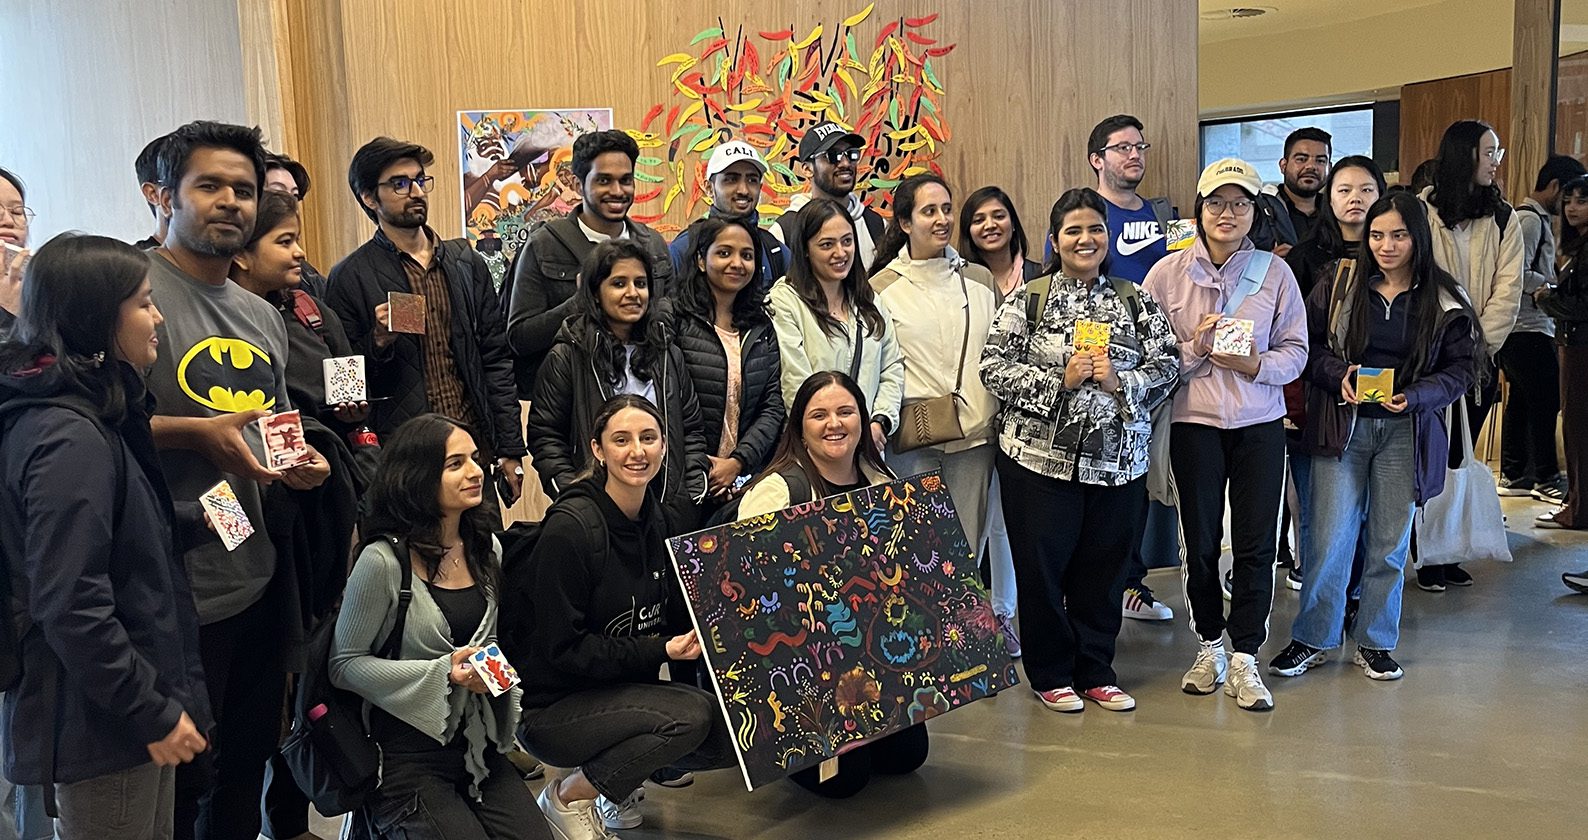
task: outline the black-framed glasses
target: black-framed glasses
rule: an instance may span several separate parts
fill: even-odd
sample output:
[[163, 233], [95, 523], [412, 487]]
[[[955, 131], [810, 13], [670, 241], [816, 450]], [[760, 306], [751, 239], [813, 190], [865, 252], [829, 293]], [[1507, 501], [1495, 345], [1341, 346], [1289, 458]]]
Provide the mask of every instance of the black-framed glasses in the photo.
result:
[[14, 219], [20, 220], [25, 225], [30, 224], [32, 220], [36, 218], [36, 213], [31, 209], [23, 205], [18, 204], [16, 205], [0, 205], [0, 211], [4, 212]]
[[1204, 208], [1215, 217], [1219, 216], [1227, 209], [1231, 210], [1235, 216], [1242, 217], [1250, 214], [1254, 207], [1254, 203], [1251, 199], [1241, 198], [1232, 201], [1219, 198], [1205, 198], [1203, 204]]
[[418, 186], [424, 194], [430, 192], [436, 180], [434, 176], [422, 175], [416, 178], [405, 176], [397, 176], [380, 183], [389, 187], [395, 194], [405, 196], [410, 194], [414, 186]]
[[1105, 146], [1098, 150], [1098, 154], [1102, 154], [1108, 151], [1113, 151], [1123, 156], [1129, 156], [1130, 152], [1134, 151], [1142, 155], [1151, 148], [1151, 144], [1147, 142], [1131, 143], [1120, 142], [1109, 146]]
[[832, 164], [837, 164], [842, 161], [846, 160], [853, 163], [858, 163], [863, 155], [862, 149], [858, 148], [852, 148], [840, 150], [835, 148], [830, 148], [822, 154], [828, 162]]

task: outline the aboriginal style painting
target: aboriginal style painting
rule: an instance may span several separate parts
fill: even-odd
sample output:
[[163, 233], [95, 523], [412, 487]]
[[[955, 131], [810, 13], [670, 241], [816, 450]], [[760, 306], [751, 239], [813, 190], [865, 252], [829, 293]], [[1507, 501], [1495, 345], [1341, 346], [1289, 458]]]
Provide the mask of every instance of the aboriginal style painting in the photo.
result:
[[1018, 683], [987, 594], [976, 578], [974, 556], [939, 474], [929, 473], [828, 498], [671, 539], [669, 544], [748, 786], [753, 789], [836, 755], [847, 743], [889, 734], [991, 695]]
[[904, 177], [929, 171], [942, 175], [937, 160], [952, 134], [943, 109], [944, 86], [938, 71], [941, 60], [956, 48], [932, 27], [940, 15], [880, 19], [873, 16], [874, 3], [842, 19], [819, 22], [809, 29], [732, 26], [719, 19], [698, 33], [685, 50], [662, 57], [656, 64], [670, 74], [669, 98], [650, 107], [634, 135], [642, 148], [637, 170], [636, 219], [670, 233], [678, 226], [661, 221], [681, 205], [690, 220], [705, 212], [711, 193], [703, 172], [712, 150], [728, 140], [742, 139], [758, 149], [769, 165], [759, 209], [762, 223], [769, 223], [787, 207], [791, 196], [808, 188], [796, 165], [796, 148], [805, 131], [820, 122], [835, 121], [865, 138], [866, 147], [856, 175], [855, 191], [872, 207], [887, 217], [892, 190]]

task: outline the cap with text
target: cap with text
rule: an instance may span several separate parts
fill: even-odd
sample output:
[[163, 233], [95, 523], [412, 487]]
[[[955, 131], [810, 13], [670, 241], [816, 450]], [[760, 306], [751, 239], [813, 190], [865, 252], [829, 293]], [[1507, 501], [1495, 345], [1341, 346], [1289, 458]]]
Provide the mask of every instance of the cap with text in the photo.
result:
[[1253, 166], [1244, 160], [1233, 158], [1224, 158], [1209, 164], [1203, 171], [1197, 182], [1197, 195], [1205, 197], [1211, 195], [1215, 190], [1224, 185], [1233, 184], [1240, 187], [1252, 196], [1256, 196], [1262, 189], [1262, 180]]
[[864, 138], [835, 122], [822, 122], [808, 129], [800, 141], [798, 148], [798, 159], [809, 161], [817, 155], [826, 151], [843, 140], [849, 140], [857, 147], [863, 148], [865, 144]]
[[768, 169], [767, 165], [755, 148], [743, 141], [736, 140], [718, 146], [713, 152], [708, 162], [706, 173], [708, 179], [722, 172], [732, 165], [741, 161], [751, 163], [764, 175]]

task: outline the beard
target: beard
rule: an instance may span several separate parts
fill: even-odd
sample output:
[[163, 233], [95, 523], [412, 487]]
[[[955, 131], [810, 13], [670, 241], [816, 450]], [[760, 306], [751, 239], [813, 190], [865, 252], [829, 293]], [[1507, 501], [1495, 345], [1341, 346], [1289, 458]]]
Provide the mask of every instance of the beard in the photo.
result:
[[817, 190], [828, 195], [841, 195], [846, 196], [852, 192], [855, 179], [855, 175], [850, 177], [848, 186], [842, 186], [837, 183], [836, 172], [830, 172], [825, 176], [813, 176], [813, 182]]
[[422, 227], [427, 223], [428, 213], [428, 201], [415, 206], [407, 205], [400, 211], [393, 213], [380, 212], [382, 218], [386, 223], [399, 228], [410, 229]]
[[[220, 230], [212, 226], [210, 222], [224, 219], [190, 219], [183, 213], [183, 220], [179, 224], [175, 212], [169, 224], [168, 238], [175, 238], [180, 245], [202, 255], [221, 258], [231, 258], [242, 252], [252, 232], [252, 224], [240, 218], [234, 220], [239, 227], [233, 231]], [[177, 196], [173, 196], [172, 205], [174, 211], [185, 211], [188, 207]]]
[[1287, 176], [1284, 182], [1287, 190], [1294, 195], [1300, 198], [1307, 199], [1318, 195], [1322, 188], [1323, 184], [1323, 179], [1319, 177], [1317, 186], [1311, 188], [1307, 188], [1299, 184], [1298, 180], [1294, 180]]

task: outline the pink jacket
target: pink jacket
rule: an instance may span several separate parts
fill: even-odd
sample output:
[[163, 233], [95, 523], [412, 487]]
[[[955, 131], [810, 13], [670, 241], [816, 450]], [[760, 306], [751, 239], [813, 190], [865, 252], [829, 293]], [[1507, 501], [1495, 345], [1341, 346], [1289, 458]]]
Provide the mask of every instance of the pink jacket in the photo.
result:
[[1144, 289], [1158, 302], [1169, 319], [1179, 343], [1182, 384], [1174, 398], [1172, 420], [1232, 430], [1282, 418], [1286, 412], [1282, 387], [1298, 378], [1309, 358], [1305, 303], [1291, 269], [1281, 258], [1272, 259], [1261, 289], [1247, 297], [1233, 316], [1254, 321], [1253, 341], [1261, 363], [1255, 378], [1217, 366], [1197, 352], [1193, 334], [1204, 315], [1221, 312], [1255, 250], [1248, 238], [1222, 269], [1214, 266], [1200, 236], [1191, 247], [1171, 254], [1151, 268], [1143, 283]]

